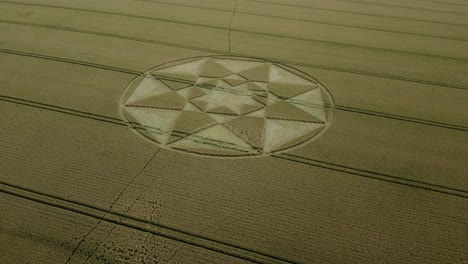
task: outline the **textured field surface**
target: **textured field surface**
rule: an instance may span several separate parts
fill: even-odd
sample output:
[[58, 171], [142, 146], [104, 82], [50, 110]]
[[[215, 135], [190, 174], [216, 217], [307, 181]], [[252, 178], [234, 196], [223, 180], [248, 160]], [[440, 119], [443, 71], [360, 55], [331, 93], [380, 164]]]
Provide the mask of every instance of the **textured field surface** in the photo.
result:
[[[377, 0], [196, 0], [121, 0], [107, 1], [38, 0], [0, 1], [0, 191], [0, 263], [468, 263], [468, 0], [426, 0], [391, 1]], [[316, 140], [292, 151], [260, 158], [220, 158], [192, 155], [160, 148], [132, 132], [119, 113], [119, 100], [126, 85], [143, 72], [164, 63], [189, 57], [228, 54], [271, 60], [294, 67], [316, 78], [328, 89], [335, 99], [335, 118], [330, 129]]]

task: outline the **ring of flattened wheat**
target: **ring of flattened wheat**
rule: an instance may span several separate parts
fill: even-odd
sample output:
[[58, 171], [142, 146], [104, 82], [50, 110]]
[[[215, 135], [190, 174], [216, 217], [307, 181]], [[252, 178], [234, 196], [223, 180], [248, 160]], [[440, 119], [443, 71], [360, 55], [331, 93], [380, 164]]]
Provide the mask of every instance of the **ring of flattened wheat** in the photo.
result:
[[150, 70], [135, 79], [127, 86], [122, 94], [120, 105], [121, 114], [129, 123], [136, 132], [162, 147], [196, 154], [225, 157], [260, 156], [283, 152], [307, 143], [321, 135], [331, 124], [334, 114], [334, 101], [329, 91], [314, 78], [292, 67], [259, 59], [228, 56], [211, 56], [184, 59], [164, 64]]

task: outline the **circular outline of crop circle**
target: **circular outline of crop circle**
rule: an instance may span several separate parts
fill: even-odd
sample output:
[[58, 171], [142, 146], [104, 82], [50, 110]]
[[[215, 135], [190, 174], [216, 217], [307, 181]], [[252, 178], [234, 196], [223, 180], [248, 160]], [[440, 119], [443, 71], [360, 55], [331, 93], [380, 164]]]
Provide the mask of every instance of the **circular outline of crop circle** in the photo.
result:
[[[331, 126], [334, 120], [335, 114], [335, 101], [331, 93], [322, 83], [305, 72], [288, 65], [273, 61], [261, 58], [248, 57], [224, 55], [213, 55], [209, 56], [199, 56], [180, 59], [164, 63], [143, 72], [128, 82], [128, 83], [121, 92], [118, 108], [119, 114], [135, 134], [147, 141], [161, 148], [182, 153], [187, 154], [205, 157], [222, 158], [254, 158], [276, 155], [291, 151], [310, 143], [321, 137]], [[317, 83], [324, 93], [321, 94], [327, 96], [329, 104], [329, 116], [322, 129], [311, 137], [293, 146], [268, 153], [236, 155], [224, 155], [204, 154], [176, 148], [173, 148], [160, 144], [149, 136], [139, 131], [134, 122], [131, 122], [123, 110], [125, 107], [124, 103], [134, 91], [146, 73], [154, 71], [159, 69], [172, 67], [204, 58], [213, 58], [250, 61], [260, 62], [264, 62], [281, 65], [282, 67], [287, 69], [292, 73], [310, 81]]]

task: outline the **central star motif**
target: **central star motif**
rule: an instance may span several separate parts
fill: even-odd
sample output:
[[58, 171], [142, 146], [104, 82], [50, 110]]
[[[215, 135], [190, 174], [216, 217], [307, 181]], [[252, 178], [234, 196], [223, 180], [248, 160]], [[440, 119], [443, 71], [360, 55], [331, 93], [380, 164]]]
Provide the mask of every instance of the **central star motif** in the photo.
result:
[[136, 130], [162, 146], [193, 153], [222, 156], [267, 155], [297, 146], [315, 136], [325, 128], [331, 116], [324, 104], [331, 104], [327, 96], [323, 96], [324, 90], [319, 84], [298, 75], [277, 64], [259, 60], [235, 60], [228, 58], [202, 58], [154, 69], [142, 75], [130, 85], [130, 93], [124, 97], [122, 108], [124, 116]]
[[249, 82], [233, 86], [221, 78], [216, 83], [216, 85], [204, 84], [199, 84], [198, 87], [206, 94], [191, 101], [207, 105], [202, 110], [208, 113], [214, 113], [232, 115], [241, 115], [264, 108], [264, 105], [254, 100], [252, 96], [253, 92], [249, 90]]

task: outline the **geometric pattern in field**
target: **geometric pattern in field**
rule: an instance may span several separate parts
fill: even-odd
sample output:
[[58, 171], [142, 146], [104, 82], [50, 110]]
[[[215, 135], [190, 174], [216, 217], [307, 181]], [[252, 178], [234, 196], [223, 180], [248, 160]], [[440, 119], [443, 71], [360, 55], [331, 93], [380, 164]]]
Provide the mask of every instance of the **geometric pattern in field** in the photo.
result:
[[145, 73], [130, 84], [122, 96], [121, 109], [124, 116], [132, 125], [135, 130], [163, 147], [197, 154], [217, 156], [244, 156], [267, 155], [284, 151], [308, 142], [329, 126], [333, 115], [333, 100], [327, 90], [312, 78], [290, 67], [267, 61], [234, 57], [203, 57], [173, 63], [169, 65], [157, 67]]

